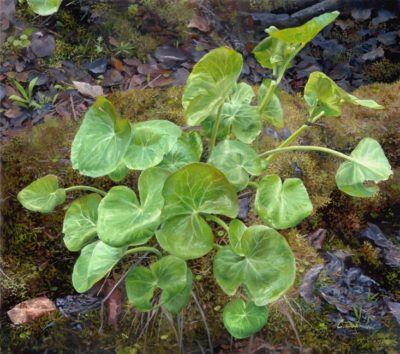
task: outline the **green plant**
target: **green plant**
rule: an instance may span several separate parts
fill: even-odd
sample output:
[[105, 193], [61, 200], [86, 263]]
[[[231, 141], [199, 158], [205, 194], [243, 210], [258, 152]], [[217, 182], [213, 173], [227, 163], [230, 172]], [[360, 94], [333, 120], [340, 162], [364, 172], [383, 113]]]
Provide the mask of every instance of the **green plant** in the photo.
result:
[[[363, 139], [349, 156], [325, 147], [291, 145], [301, 133], [323, 117], [339, 117], [343, 103], [349, 103], [376, 109], [383, 108], [372, 100], [362, 100], [345, 92], [323, 73], [318, 72], [311, 74], [303, 95], [309, 108], [309, 120], [278, 147], [269, 151], [259, 152], [250, 145], [260, 134], [262, 121], [278, 126], [283, 126], [283, 112], [279, 98], [278, 85], [295, 55], [320, 31], [338, 16], [338, 11], [314, 18], [302, 26], [282, 30], [268, 29], [269, 36], [254, 49], [256, 57], [263, 66], [273, 70], [274, 79], [264, 80], [257, 97], [249, 85], [237, 82], [243, 63], [242, 55], [226, 47], [213, 49], [195, 65], [185, 87], [182, 100], [188, 126], [185, 130], [169, 121], [153, 120], [132, 124], [119, 117], [112, 104], [101, 96], [88, 111], [72, 144], [71, 159], [73, 167], [84, 175], [92, 177], [108, 176], [116, 182], [122, 181], [132, 169], [142, 171], [137, 184], [137, 192], [126, 186], [115, 186], [107, 192], [88, 186], [60, 187], [57, 176], [50, 175], [37, 179], [18, 194], [18, 200], [29, 210], [47, 213], [66, 201], [66, 194], [77, 191], [93, 192], [72, 202], [65, 215], [63, 230], [65, 244], [69, 250], [81, 252], [74, 267], [72, 281], [77, 292], [85, 292], [108, 274], [121, 259], [133, 253], [150, 252], [160, 258], [148, 267], [137, 266], [130, 270], [126, 279], [126, 289], [129, 301], [140, 311], [149, 311], [156, 306], [175, 314], [186, 306], [190, 298], [193, 276], [185, 261], [203, 257], [214, 249], [213, 269], [214, 277], [224, 292], [233, 298], [223, 309], [223, 320], [226, 328], [235, 338], [245, 338], [261, 329], [269, 319], [267, 305], [279, 299], [294, 283], [296, 270], [294, 256], [285, 238], [276, 230], [295, 226], [312, 213], [312, 205], [305, 187], [299, 178], [289, 178], [284, 181], [277, 175], [266, 175], [271, 159], [287, 151], [315, 151], [344, 159], [336, 174], [336, 183], [343, 192], [356, 197], [371, 197], [378, 189], [365, 183], [386, 180], [393, 172], [378, 142], [370, 138]], [[238, 193], [246, 188], [256, 188], [255, 210], [266, 225], [246, 225], [236, 218], [239, 210]], [[201, 136], [195, 131], [201, 126], [209, 148], [205, 154]], [[216, 242], [211, 224], [217, 225], [224, 231]], [[155, 236], [158, 244], [147, 245]]]
[[48, 16], [53, 14], [57, 12], [62, 2], [62, 0], [27, 0], [28, 5], [34, 13], [35, 13], [41, 16]]
[[14, 81], [14, 83], [16, 87], [21, 95], [21, 96], [12, 95], [9, 97], [11, 101], [15, 102], [15, 104], [23, 108], [30, 109], [35, 108], [39, 109], [43, 107], [43, 105], [42, 105], [33, 98], [33, 90], [38, 80], [38, 76], [30, 81], [27, 89], [24, 88], [18, 81]]
[[28, 35], [23, 33], [19, 37], [13, 36], [9, 36], [5, 44], [8, 48], [11, 48], [18, 51], [22, 49], [27, 48], [31, 43], [30, 39], [29, 39]]

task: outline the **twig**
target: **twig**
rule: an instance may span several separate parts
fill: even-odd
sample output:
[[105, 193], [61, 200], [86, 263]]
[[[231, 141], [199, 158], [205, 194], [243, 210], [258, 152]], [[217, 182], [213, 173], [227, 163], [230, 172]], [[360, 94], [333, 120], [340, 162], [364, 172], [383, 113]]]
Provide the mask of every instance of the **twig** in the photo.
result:
[[70, 102], [72, 111], [73, 118], [76, 122], [77, 120], [77, 118], [74, 106], [74, 103], [72, 95], [70, 95], [69, 98], [70, 98]]
[[299, 335], [292, 317], [285, 307], [283, 305], [280, 309], [287, 318], [295, 334], [297, 340], [301, 350], [302, 347], [302, 343], [300, 339]]
[[146, 259], [149, 253], [147, 252], [140, 257], [138, 261], [129, 267], [129, 268], [121, 277], [116, 283], [110, 291], [103, 299], [101, 302], [100, 317], [100, 325], [99, 332], [101, 333], [103, 330], [104, 305], [106, 301], [110, 298], [113, 293], [121, 284], [125, 279], [131, 270], [132, 270]]
[[163, 75], [161, 74], [158, 75], [158, 76], [149, 82], [143, 87], [140, 89], [146, 89], [151, 84]]
[[212, 343], [210, 331], [208, 326], [207, 321], [205, 314], [197, 297], [193, 290], [191, 293], [194, 300], [199, 310], [199, 312], [204, 323], [207, 335], [209, 347], [210, 349], [210, 353], [213, 354], [213, 343]]

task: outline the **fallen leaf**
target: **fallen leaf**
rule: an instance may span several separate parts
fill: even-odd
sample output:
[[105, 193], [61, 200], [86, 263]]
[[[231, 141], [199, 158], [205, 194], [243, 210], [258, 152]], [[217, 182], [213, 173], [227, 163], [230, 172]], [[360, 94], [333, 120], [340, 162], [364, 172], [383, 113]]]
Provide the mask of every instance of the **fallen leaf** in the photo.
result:
[[206, 32], [204, 33], [210, 32], [211, 29], [206, 19], [202, 17], [197, 15], [193, 15], [187, 27], [189, 28], [193, 28], [197, 29], [202, 32]]
[[88, 83], [85, 82], [73, 81], [73, 84], [76, 89], [84, 96], [95, 98], [99, 96], [103, 96], [104, 94], [103, 89], [101, 86], [97, 85], [92, 85]]
[[119, 71], [120, 72], [124, 71], [124, 65], [121, 60], [120, 60], [117, 58], [113, 57], [112, 59], [112, 63], [115, 69]]
[[23, 324], [31, 322], [35, 320], [56, 310], [55, 304], [51, 300], [46, 297], [40, 297], [25, 301], [17, 305], [6, 313], [14, 324]]

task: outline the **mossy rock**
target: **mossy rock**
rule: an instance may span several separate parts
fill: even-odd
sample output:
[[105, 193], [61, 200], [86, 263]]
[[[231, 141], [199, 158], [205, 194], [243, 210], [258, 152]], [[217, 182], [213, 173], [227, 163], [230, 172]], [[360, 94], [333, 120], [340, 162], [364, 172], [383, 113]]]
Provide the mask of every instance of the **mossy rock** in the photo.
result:
[[[45, 295], [53, 299], [73, 293], [70, 276], [76, 254], [67, 251], [63, 244], [61, 231], [63, 215], [66, 207], [60, 207], [53, 214], [43, 215], [26, 211], [16, 200], [16, 193], [34, 179], [50, 173], [60, 176], [63, 185], [88, 184], [107, 190], [114, 184], [106, 178], [91, 179], [81, 176], [72, 169], [69, 158], [71, 141], [79, 125], [73, 121], [54, 118], [21, 134], [5, 143], [2, 149], [2, 203], [3, 229], [1, 249], [1, 263], [7, 279], [0, 272], [3, 295], [3, 309], [7, 310], [21, 301], [41, 295]], [[102, 335], [97, 334], [100, 323], [98, 311], [81, 316], [77, 321], [67, 320], [58, 315], [42, 319], [32, 325], [18, 328], [10, 325], [4, 314], [2, 318], [4, 334], [0, 342], [4, 352], [34, 350], [42, 352], [50, 348], [54, 351], [69, 352], [71, 347], [81, 351], [111, 352], [106, 348], [144, 351], [148, 348], [159, 353], [178, 352], [174, 331], [165, 316], [159, 313], [153, 317], [139, 315], [126, 303], [122, 310], [125, 315], [120, 318], [118, 331], [108, 325]], [[350, 210], [348, 204], [351, 200], [336, 191], [333, 174], [338, 162], [322, 158], [314, 154], [290, 154], [273, 163], [270, 169], [287, 177], [291, 175], [290, 163], [294, 158], [303, 171], [304, 180], [313, 201], [317, 205], [315, 215], [310, 219], [315, 222], [306, 222], [297, 230], [287, 230], [284, 234], [295, 253], [298, 267], [298, 275], [295, 287], [286, 295], [293, 308], [298, 300], [298, 287], [302, 276], [309, 267], [322, 262], [315, 250], [310, 246], [303, 235], [326, 220], [325, 210], [332, 210], [332, 218], [341, 218]], [[326, 126], [321, 135], [321, 128], [311, 128], [304, 138], [313, 143], [352, 147], [365, 134], [378, 139], [389, 152], [389, 157], [394, 167], [399, 168], [399, 151], [395, 149], [400, 132], [396, 118], [399, 87], [397, 83], [392, 85], [372, 85], [358, 90], [355, 94], [373, 98], [387, 106], [383, 112], [372, 112], [356, 107], [347, 107], [342, 118], [343, 130], [338, 129], [338, 120], [325, 120]], [[142, 121], [150, 119], [168, 119], [180, 125], [185, 125], [181, 102], [181, 87], [165, 90], [150, 89], [113, 93], [108, 97], [117, 107], [123, 117], [133, 121]], [[361, 342], [364, 348], [370, 348], [372, 352], [393, 346], [392, 334], [377, 342], [384, 334], [378, 332], [363, 342], [360, 336], [339, 342], [336, 336], [329, 329], [325, 313], [319, 313], [300, 303], [299, 310], [301, 315], [291, 313], [305, 348], [325, 348], [331, 352], [352, 352]], [[209, 328], [216, 346], [229, 343], [230, 338], [222, 326], [221, 311], [227, 299], [211, 276], [211, 254], [201, 259], [190, 262], [196, 285], [196, 291], [207, 319]], [[283, 299], [272, 307], [268, 326], [256, 336], [270, 343], [290, 342], [296, 344], [296, 337], [284, 313], [293, 311]], [[186, 350], [197, 348], [196, 340], [200, 340], [203, 346], [207, 344], [205, 328], [196, 305], [193, 300], [184, 312]], [[282, 94], [288, 127], [293, 131], [306, 120], [306, 109], [300, 98]], [[357, 218], [361, 220], [370, 210], [371, 203], [380, 207], [390, 204], [395, 196], [389, 188], [393, 180], [383, 185], [382, 191], [375, 201], [357, 201], [351, 205]], [[277, 143], [266, 138], [260, 143], [259, 149], [271, 148]], [[136, 185], [137, 173], [131, 173], [125, 182], [130, 185]], [[260, 222], [255, 215], [250, 214], [250, 222]], [[123, 264], [116, 272], [120, 273], [129, 264]], [[243, 344], [234, 342], [234, 348], [240, 348]], [[339, 204], [332, 209], [332, 201]], [[380, 122], [379, 126], [368, 126]]]

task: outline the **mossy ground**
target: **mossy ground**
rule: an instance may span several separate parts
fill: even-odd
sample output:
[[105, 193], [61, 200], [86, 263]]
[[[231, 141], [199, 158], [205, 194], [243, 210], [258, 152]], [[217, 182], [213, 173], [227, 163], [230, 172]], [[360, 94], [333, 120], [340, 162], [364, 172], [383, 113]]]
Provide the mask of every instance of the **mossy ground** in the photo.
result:
[[[327, 313], [305, 304], [298, 297], [298, 288], [303, 274], [312, 266], [323, 261], [306, 240], [305, 235], [319, 227], [326, 227], [330, 234], [324, 246], [326, 250], [337, 247], [346, 247], [355, 254], [355, 261], [364, 262], [380, 269], [380, 261], [368, 243], [353, 240], [372, 212], [379, 214], [400, 198], [399, 180], [400, 154], [398, 146], [400, 131], [398, 116], [400, 83], [390, 85], [378, 84], [361, 88], [354, 94], [375, 99], [387, 107], [382, 111], [370, 111], [357, 107], [346, 107], [341, 119], [323, 119], [324, 127], [312, 127], [301, 139], [313, 144], [325, 144], [334, 148], [353, 148], [363, 136], [370, 136], [381, 142], [395, 170], [395, 176], [383, 184], [379, 196], [370, 200], [348, 198], [337, 191], [334, 182], [334, 172], [339, 162], [317, 154], [288, 154], [274, 161], [269, 170], [287, 177], [293, 174], [289, 164], [295, 160], [303, 172], [303, 177], [315, 206], [315, 214], [296, 229], [283, 232], [296, 255], [298, 274], [295, 286], [284, 299], [271, 307], [269, 325], [256, 336], [272, 344], [289, 342], [298, 347], [295, 333], [285, 313], [290, 313], [304, 348], [312, 348], [317, 352], [335, 353], [390, 352], [396, 345], [395, 329], [389, 320], [387, 330], [366, 335], [361, 332], [350, 338], [337, 337], [330, 328]], [[2, 255], [1, 264], [5, 275], [1, 274], [2, 300], [3, 313], [21, 301], [45, 294], [52, 299], [73, 293], [70, 277], [72, 267], [77, 254], [68, 252], [62, 242], [62, 219], [66, 207], [62, 207], [52, 214], [42, 215], [24, 210], [16, 200], [17, 192], [36, 178], [51, 173], [60, 176], [63, 185], [88, 184], [107, 190], [114, 184], [105, 178], [92, 179], [81, 176], [72, 169], [69, 160], [70, 144], [78, 127], [76, 122], [54, 118], [25, 132], [3, 145], [2, 152]], [[63, 318], [57, 314], [42, 319], [31, 325], [17, 327], [10, 324], [5, 315], [1, 318], [2, 328], [1, 346], [5, 352], [46, 352], [50, 347], [52, 352], [113, 352], [128, 353], [143, 352], [172, 353], [178, 351], [174, 331], [166, 317], [160, 312], [140, 315], [125, 303], [117, 330], [107, 325], [103, 334], [97, 333], [100, 324], [98, 311], [83, 315], [73, 321]], [[152, 89], [115, 93], [109, 96], [124, 117], [134, 121], [153, 119], [168, 119], [184, 126], [184, 121], [180, 101], [182, 89], [172, 88], [164, 91]], [[230, 338], [222, 327], [221, 310], [227, 299], [212, 278], [211, 255], [189, 262], [195, 278], [195, 289], [206, 317], [215, 345], [229, 345]], [[199, 341], [204, 348], [207, 344], [205, 328], [193, 299], [184, 313], [184, 340], [187, 350], [197, 348]], [[306, 109], [299, 97], [283, 96], [287, 126], [292, 132], [306, 119]], [[398, 288], [398, 272], [385, 272], [391, 292]], [[260, 151], [273, 147], [277, 143], [265, 137], [258, 146]], [[133, 187], [136, 185], [137, 174], [132, 172], [124, 183]], [[117, 277], [130, 264], [128, 260], [114, 272]], [[249, 222], [259, 222], [254, 213], [250, 213]], [[239, 347], [241, 342], [233, 342], [233, 348]]]

